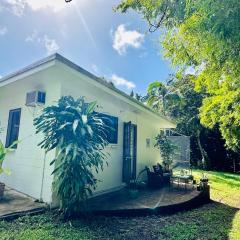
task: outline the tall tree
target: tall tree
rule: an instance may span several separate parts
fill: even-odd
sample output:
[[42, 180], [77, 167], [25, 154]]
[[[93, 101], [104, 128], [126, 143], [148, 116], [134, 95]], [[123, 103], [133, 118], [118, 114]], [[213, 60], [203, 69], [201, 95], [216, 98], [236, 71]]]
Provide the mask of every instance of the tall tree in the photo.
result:
[[167, 102], [167, 110], [168, 115], [176, 121], [177, 125], [177, 130], [181, 133], [192, 137], [194, 141], [196, 141], [199, 150], [201, 155], [201, 164], [203, 168], [206, 168], [209, 160], [208, 155], [204, 148], [201, 139], [202, 135], [207, 132], [200, 122], [199, 112], [199, 108], [202, 104], [202, 100], [205, 94], [194, 92], [194, 86], [193, 82], [195, 77], [194, 75], [179, 75], [175, 78], [172, 78], [168, 84], [171, 89], [178, 92], [179, 100], [177, 101], [171, 101]]
[[147, 104], [151, 107], [157, 111], [162, 113], [164, 115], [168, 114], [165, 112], [167, 111], [169, 106], [172, 105], [177, 102], [179, 103], [181, 99], [179, 96], [178, 91], [178, 89], [174, 89], [170, 86], [167, 86], [163, 83], [158, 81], [152, 82], [154, 83], [149, 84], [147, 91]]
[[166, 84], [156, 81], [150, 84], [148, 88], [148, 96], [147, 101], [148, 105], [157, 111], [172, 118], [176, 121], [177, 125], [177, 131], [181, 133], [192, 137], [197, 143], [198, 149], [201, 155], [201, 164], [205, 169], [208, 161], [208, 156], [201, 142], [201, 136], [204, 129], [200, 122], [199, 115], [199, 107], [201, 106], [202, 102], [203, 95], [194, 91], [194, 87], [193, 83], [194, 75], [179, 75], [176, 77], [171, 77]]
[[125, 12], [131, 8], [142, 14], [149, 24], [149, 31], [155, 31], [161, 27], [165, 30], [161, 42], [164, 49], [165, 56], [171, 59], [173, 65], [177, 65], [183, 71], [190, 66], [196, 70], [196, 77], [194, 80], [195, 89], [201, 92], [205, 92], [202, 106], [200, 109], [201, 122], [206, 126], [212, 128], [218, 125], [222, 135], [226, 141], [226, 145], [235, 151], [240, 151], [240, 16], [240, 0], [176, 0], [172, 1], [168, 0], [123, 0], [116, 9]]

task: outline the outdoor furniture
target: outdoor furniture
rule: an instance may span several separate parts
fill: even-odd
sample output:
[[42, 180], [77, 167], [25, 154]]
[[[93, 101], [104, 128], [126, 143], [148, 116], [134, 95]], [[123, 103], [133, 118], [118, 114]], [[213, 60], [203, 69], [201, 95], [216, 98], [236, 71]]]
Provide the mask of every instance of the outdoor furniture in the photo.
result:
[[186, 190], [187, 186], [187, 183], [188, 185], [190, 181], [193, 181], [193, 176], [191, 175], [182, 175], [178, 174], [180, 175], [175, 175], [171, 176], [171, 177], [170, 181], [172, 185], [174, 181], [178, 181], [177, 182], [178, 189], [180, 187], [180, 183], [184, 183], [184, 187]]
[[158, 162], [156, 166], [155, 164], [153, 167], [153, 169], [155, 173], [160, 175], [162, 176], [164, 185], [169, 184], [170, 184], [170, 180], [172, 173], [172, 171], [166, 171], [165, 169], [165, 172], [163, 168]]
[[148, 180], [148, 185], [149, 187], [158, 188], [163, 187], [163, 179], [162, 175], [158, 174], [157, 174], [153, 171], [151, 171], [149, 167], [146, 167], [147, 174]]
[[163, 187], [165, 185], [170, 185], [170, 181], [172, 173], [170, 171], [168, 172], [164, 172], [162, 166], [159, 164], [153, 166], [153, 171], [151, 171], [149, 167], [146, 167], [148, 179], [148, 186], [151, 187]]

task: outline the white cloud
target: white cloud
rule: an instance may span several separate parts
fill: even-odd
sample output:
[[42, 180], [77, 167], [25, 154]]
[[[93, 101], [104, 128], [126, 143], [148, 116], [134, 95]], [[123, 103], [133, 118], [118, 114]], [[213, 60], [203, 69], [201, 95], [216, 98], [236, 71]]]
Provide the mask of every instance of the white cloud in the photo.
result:
[[26, 36], [28, 37], [24, 40], [27, 42], [33, 42], [37, 40], [38, 41], [40, 41], [40, 38], [38, 36], [38, 31], [36, 30], [34, 30], [32, 34], [30, 36]]
[[57, 12], [68, 6], [65, 0], [1, 0], [0, 3], [0, 7], [2, 7], [10, 11], [14, 14], [18, 16], [22, 16], [26, 7], [28, 7], [32, 9], [33, 11], [37, 11], [43, 9], [47, 9], [45, 8], [52, 10], [53, 12]]
[[99, 69], [97, 65], [93, 64], [91, 66], [92, 70], [96, 73], [99, 73]]
[[50, 54], [55, 53], [58, 49], [59, 51], [59, 46], [56, 41], [55, 39], [51, 39], [46, 35], [44, 35], [43, 41], [46, 51], [47, 49], [47, 54]]
[[144, 40], [144, 35], [139, 32], [135, 30], [127, 30], [124, 24], [120, 24], [122, 25], [119, 25], [114, 33], [113, 40], [113, 48], [121, 55], [125, 54], [127, 50], [127, 48], [131, 47], [134, 48], [140, 48]]
[[1, 0], [0, 6], [2, 9], [6, 9], [11, 12], [15, 15], [20, 17], [21, 16], [23, 15], [26, 4], [25, 0]]
[[64, 8], [66, 8], [66, 4], [65, 0], [25, 0], [25, 1], [28, 5], [29, 6], [35, 11], [41, 9], [47, 8], [51, 9], [55, 12], [62, 10]]
[[7, 27], [3, 26], [0, 26], [0, 35], [2, 35], [2, 36], [6, 34], [8, 30]]
[[110, 78], [113, 83], [117, 86], [122, 86], [127, 88], [128, 89], [132, 89], [136, 87], [136, 85], [132, 82], [125, 79], [116, 75], [117, 74], [112, 74], [111, 78]]
[[32, 34], [31, 35], [26, 37], [25, 41], [35, 43], [35, 42], [40, 44], [45, 48], [48, 55], [49, 55], [56, 52], [60, 48], [55, 39], [50, 38], [46, 33], [44, 36], [39, 36], [39, 34], [37, 30], [34, 30]]

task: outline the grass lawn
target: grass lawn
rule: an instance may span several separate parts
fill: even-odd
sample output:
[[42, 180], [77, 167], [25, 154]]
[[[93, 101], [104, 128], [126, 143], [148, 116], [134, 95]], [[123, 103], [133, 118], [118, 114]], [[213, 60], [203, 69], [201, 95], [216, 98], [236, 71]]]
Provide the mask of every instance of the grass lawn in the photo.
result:
[[[111, 217], [113, 218], [96, 217], [92, 218], [90, 217], [83, 220], [77, 220], [62, 223], [54, 213], [48, 213], [37, 216], [28, 216], [20, 218], [12, 222], [0, 222], [0, 239], [33, 240], [68, 239], [124, 239], [144, 239], [148, 240], [152, 239], [171, 240], [208, 240], [224, 240], [228, 239], [233, 240], [240, 240], [240, 210], [236, 208], [240, 208], [240, 175], [226, 173], [208, 172], [208, 176], [210, 180], [211, 190], [211, 197], [215, 202], [206, 205], [195, 210], [184, 212], [169, 216], [151, 216], [145, 217], [123, 218]], [[195, 171], [194, 174], [198, 179], [201, 175], [200, 171]]]

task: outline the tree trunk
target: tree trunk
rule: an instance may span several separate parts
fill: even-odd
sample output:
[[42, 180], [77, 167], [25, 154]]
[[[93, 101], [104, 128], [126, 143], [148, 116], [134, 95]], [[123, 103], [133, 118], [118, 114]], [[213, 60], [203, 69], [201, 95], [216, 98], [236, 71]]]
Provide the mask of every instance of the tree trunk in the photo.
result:
[[203, 168], [204, 170], [205, 168], [206, 170], [208, 157], [206, 151], [203, 149], [200, 138], [200, 132], [198, 129], [197, 134], [196, 139], [197, 137], [197, 142], [201, 155], [202, 159], [201, 160]]
[[236, 173], [236, 161], [234, 157], [233, 162], [233, 172]]

